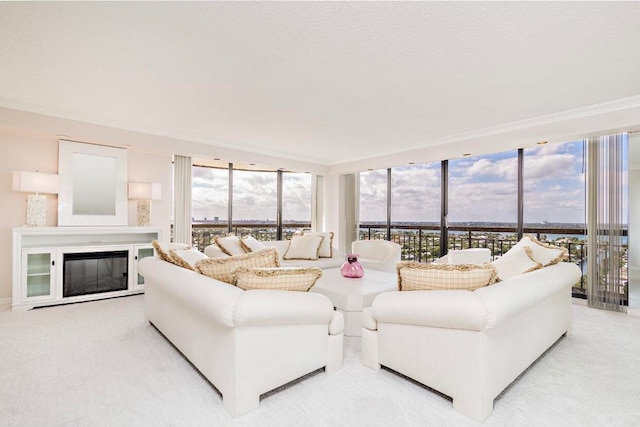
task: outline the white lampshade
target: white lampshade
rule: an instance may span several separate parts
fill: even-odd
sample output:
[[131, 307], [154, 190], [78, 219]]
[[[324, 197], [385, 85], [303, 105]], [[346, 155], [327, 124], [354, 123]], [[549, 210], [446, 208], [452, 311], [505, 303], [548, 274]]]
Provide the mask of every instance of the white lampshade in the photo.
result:
[[141, 182], [130, 182], [128, 185], [128, 195], [129, 199], [138, 199], [157, 200], [161, 200], [161, 184], [157, 183]]
[[57, 194], [59, 191], [59, 176], [56, 174], [51, 174], [36, 172], [18, 171], [14, 171], [13, 176], [12, 191], [42, 193]]

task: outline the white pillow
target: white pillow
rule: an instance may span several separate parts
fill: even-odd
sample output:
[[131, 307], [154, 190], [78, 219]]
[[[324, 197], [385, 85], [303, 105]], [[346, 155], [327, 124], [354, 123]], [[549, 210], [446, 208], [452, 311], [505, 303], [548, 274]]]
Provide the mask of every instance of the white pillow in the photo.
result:
[[306, 292], [315, 285], [316, 281], [322, 276], [322, 270], [316, 267], [296, 268], [249, 268], [241, 266], [236, 269], [233, 274], [233, 284], [244, 290], [260, 289], [298, 291]]
[[531, 255], [532, 253], [531, 249], [526, 246], [509, 250], [506, 254], [492, 262], [492, 264], [496, 269], [498, 280], [502, 281], [512, 277], [533, 271], [542, 268], [542, 264], [534, 260]]
[[172, 263], [173, 261], [170, 255], [169, 251], [173, 249], [175, 250], [180, 249], [186, 249], [190, 247], [189, 245], [180, 243], [160, 242], [156, 240], [152, 240], [152, 245], [156, 251], [156, 255], [161, 259], [168, 262]]
[[215, 243], [219, 246], [222, 251], [228, 255], [232, 256], [237, 255], [242, 255], [246, 253], [240, 242], [240, 238], [232, 234], [225, 237], [219, 237], [215, 238]]
[[244, 237], [240, 240], [240, 244], [247, 253], [252, 252], [256, 252], [266, 248], [266, 246], [251, 236], [249, 235]]
[[488, 285], [494, 283], [495, 275], [495, 268], [490, 264], [460, 264], [454, 265], [433, 263], [429, 264], [420, 263], [412, 261], [402, 261], [396, 264], [399, 291], [432, 290], [466, 290], [471, 291]]
[[532, 235], [525, 235], [522, 239], [507, 252], [507, 254], [512, 250], [521, 248], [526, 246], [530, 248], [532, 252], [531, 255], [532, 259], [540, 263], [545, 267], [549, 265], [555, 264], [563, 260], [567, 255], [567, 249], [561, 247], [550, 245], [540, 242]]
[[299, 236], [293, 236], [286, 252], [282, 258], [286, 260], [300, 259], [307, 260], [317, 260], [320, 248], [324, 238], [323, 236], [312, 236], [303, 235]]
[[209, 258], [205, 254], [201, 252], [196, 248], [190, 248], [186, 249], [170, 250], [169, 253], [171, 257], [174, 264], [191, 270], [195, 270], [194, 265], [202, 259]]
[[321, 243], [318, 256], [321, 258], [331, 258], [333, 254], [332, 253], [332, 244], [334, 233], [332, 232], [303, 232], [303, 236], [321, 236], [325, 239]]

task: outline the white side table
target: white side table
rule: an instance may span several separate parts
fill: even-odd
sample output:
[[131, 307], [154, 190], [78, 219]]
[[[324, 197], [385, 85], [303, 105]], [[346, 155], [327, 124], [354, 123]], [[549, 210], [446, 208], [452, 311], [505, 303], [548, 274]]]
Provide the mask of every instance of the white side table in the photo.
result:
[[320, 293], [330, 298], [337, 310], [343, 313], [345, 323], [344, 336], [361, 336], [362, 322], [362, 312], [364, 308], [371, 306], [376, 296], [382, 293], [397, 290], [397, 274], [367, 269], [364, 276], [358, 279], [344, 278], [340, 272], [340, 268], [323, 270], [323, 275], [310, 291]]

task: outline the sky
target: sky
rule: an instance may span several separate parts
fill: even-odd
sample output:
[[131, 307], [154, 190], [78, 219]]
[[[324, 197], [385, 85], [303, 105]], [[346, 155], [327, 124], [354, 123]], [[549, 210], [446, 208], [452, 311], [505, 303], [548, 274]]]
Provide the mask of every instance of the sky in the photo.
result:
[[[524, 150], [524, 223], [585, 223], [585, 175], [583, 171], [583, 142], [579, 141], [562, 144], [550, 144]], [[449, 222], [517, 222], [517, 150], [502, 153], [449, 160]], [[392, 168], [392, 222], [440, 222], [440, 163], [434, 163]], [[361, 195], [360, 216], [362, 221], [386, 221], [386, 169], [361, 173], [360, 188]]]
[[[233, 218], [239, 220], [275, 221], [277, 210], [277, 172], [235, 171], [233, 177]], [[228, 217], [228, 170], [203, 167], [194, 167], [192, 188], [193, 210], [192, 216], [197, 220], [207, 219], [211, 220], [217, 216], [222, 221], [226, 221]], [[284, 172], [283, 177], [283, 219], [307, 222], [311, 222], [311, 175], [304, 173], [292, 173]]]
[[[585, 223], [585, 177], [583, 161], [583, 141], [560, 144], [547, 144], [524, 150], [524, 224], [555, 223]], [[449, 160], [449, 222], [517, 222], [517, 150], [502, 153]], [[391, 222], [440, 222], [440, 162], [435, 163], [411, 165], [392, 168]], [[234, 219], [241, 220], [274, 221], [276, 217], [276, 172], [234, 171]], [[228, 185], [228, 170], [194, 167], [193, 180], [193, 217], [198, 219], [219, 217], [221, 221], [227, 221]], [[311, 222], [311, 175], [302, 173], [283, 173], [283, 220]], [[386, 222], [386, 189], [387, 169], [360, 172], [360, 221]]]

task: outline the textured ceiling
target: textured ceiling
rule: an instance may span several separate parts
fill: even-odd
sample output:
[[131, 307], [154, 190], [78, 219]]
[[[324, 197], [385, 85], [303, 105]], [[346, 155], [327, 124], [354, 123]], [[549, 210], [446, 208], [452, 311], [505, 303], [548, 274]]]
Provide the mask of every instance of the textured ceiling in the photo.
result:
[[640, 2], [274, 2], [30, 2], [24, 3], [0, 2], [0, 106], [41, 113], [186, 140], [328, 165], [426, 147], [454, 137], [537, 117], [550, 115], [640, 95]]

